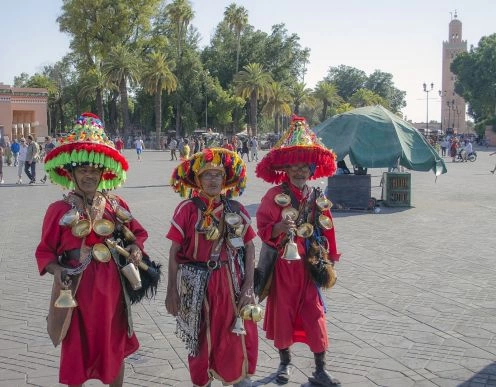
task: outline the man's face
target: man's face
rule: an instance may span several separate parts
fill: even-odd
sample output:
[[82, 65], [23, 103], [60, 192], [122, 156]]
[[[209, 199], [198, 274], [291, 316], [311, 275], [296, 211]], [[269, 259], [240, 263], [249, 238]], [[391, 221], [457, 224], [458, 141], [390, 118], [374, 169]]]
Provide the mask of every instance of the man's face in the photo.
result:
[[213, 197], [219, 196], [223, 188], [224, 180], [224, 173], [219, 170], [207, 170], [201, 174], [199, 179], [201, 184], [202, 189], [208, 196]]
[[93, 195], [96, 191], [100, 181], [103, 172], [101, 169], [88, 166], [80, 166], [75, 169], [73, 176], [75, 180], [76, 185], [76, 189], [78, 189], [84, 193], [88, 195]]
[[286, 172], [292, 184], [299, 188], [303, 188], [309, 178], [311, 174], [309, 165], [304, 163], [298, 163], [287, 167]]

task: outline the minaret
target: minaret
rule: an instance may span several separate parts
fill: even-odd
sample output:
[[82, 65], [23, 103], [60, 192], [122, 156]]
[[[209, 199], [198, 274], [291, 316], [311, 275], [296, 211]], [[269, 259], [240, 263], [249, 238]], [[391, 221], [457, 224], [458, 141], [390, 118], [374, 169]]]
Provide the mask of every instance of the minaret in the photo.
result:
[[441, 102], [441, 116], [442, 130], [445, 132], [452, 130], [457, 133], [467, 133], [465, 116], [466, 108], [466, 101], [454, 91], [456, 76], [451, 72], [450, 67], [456, 56], [460, 53], [467, 52], [467, 41], [462, 41], [462, 23], [457, 18], [457, 13], [455, 9], [454, 16], [449, 24], [449, 34], [448, 41], [443, 42], [442, 79], [442, 89], [440, 90]]

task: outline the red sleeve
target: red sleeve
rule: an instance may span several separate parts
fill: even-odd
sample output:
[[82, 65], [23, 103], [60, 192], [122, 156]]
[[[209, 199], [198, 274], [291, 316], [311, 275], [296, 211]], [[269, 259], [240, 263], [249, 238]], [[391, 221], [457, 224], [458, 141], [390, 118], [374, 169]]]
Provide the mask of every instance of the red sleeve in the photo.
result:
[[[244, 243], [246, 244], [251, 241], [256, 237], [256, 233], [255, 232], [251, 225], [252, 224], [249, 224], [243, 238]], [[240, 205], [240, 211], [245, 215], [247, 219], [251, 219], [250, 215], [241, 203], [239, 203]]]
[[279, 236], [273, 239], [271, 236], [273, 227], [276, 223], [280, 221], [281, 213], [281, 208], [274, 202], [274, 198], [277, 193], [280, 193], [280, 187], [273, 187], [263, 197], [260, 205], [257, 210], [256, 216], [257, 226], [257, 231], [262, 241], [276, 248], [281, 236]]
[[[335, 262], [340, 260], [341, 253], [338, 252], [337, 247], [335, 235], [335, 227], [334, 227], [329, 230], [324, 230], [324, 235], [328, 241], [329, 245], [329, 257], [331, 261]], [[324, 214], [332, 219], [332, 217], [331, 213], [328, 209]]]

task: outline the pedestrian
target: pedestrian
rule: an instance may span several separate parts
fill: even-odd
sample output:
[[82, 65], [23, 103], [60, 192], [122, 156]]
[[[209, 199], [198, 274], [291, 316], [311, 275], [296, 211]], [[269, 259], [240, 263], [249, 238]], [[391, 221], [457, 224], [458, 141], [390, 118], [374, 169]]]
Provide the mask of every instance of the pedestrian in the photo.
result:
[[176, 150], [177, 146], [177, 142], [175, 138], [172, 138], [169, 144], [169, 148], [171, 153], [171, 161], [173, 160], [177, 160]]
[[19, 162], [18, 157], [19, 155], [20, 145], [17, 139], [14, 139], [11, 145], [11, 150], [13, 158], [14, 166], [18, 166]]
[[141, 136], [139, 136], [135, 141], [135, 147], [138, 161], [141, 161], [142, 157], [142, 153], [145, 148], [145, 146]]
[[[496, 170], [496, 164], [495, 167], [491, 170], [489, 171], [493, 174], [494, 174]], [[496, 154], [496, 152], [493, 152], [488, 155], [491, 156], [495, 154]]]
[[458, 138], [454, 137], [455, 138], [452, 138], [450, 146], [450, 155], [452, 158], [452, 162], [455, 162], [456, 160], [458, 150], [459, 146]]
[[119, 150], [119, 153], [122, 153], [124, 147], [124, 143], [121, 137], [117, 137], [115, 141], [115, 147], [118, 152]]
[[338, 380], [333, 377], [326, 368], [326, 353], [328, 345], [325, 311], [321, 289], [332, 287], [335, 281], [334, 263], [339, 260], [329, 202], [319, 188], [308, 184], [308, 180], [334, 175], [336, 170], [335, 155], [321, 144], [302, 117], [293, 116], [288, 130], [278, 144], [277, 148], [272, 148], [256, 167], [257, 176], [270, 183], [277, 183], [263, 197], [256, 214], [258, 234], [266, 246], [276, 256], [271, 270], [263, 271], [265, 260], [269, 257], [261, 254], [257, 271], [263, 274], [261, 278], [272, 278], [272, 282], [268, 281], [261, 284], [257, 280], [255, 288], [259, 297], [263, 298], [268, 290], [264, 328], [267, 338], [273, 341], [279, 352], [280, 364], [276, 374], [276, 381], [281, 384], [289, 383], [292, 371], [290, 346], [296, 341], [306, 343], [314, 355], [315, 371], [308, 381], [314, 384], [327, 387], [340, 385]]
[[24, 165], [24, 171], [30, 180], [29, 184], [36, 184], [36, 164], [39, 159], [39, 155], [40, 151], [39, 145], [34, 141], [32, 136], [28, 134], [27, 139], [27, 148], [26, 159]]
[[11, 149], [11, 145], [10, 141], [7, 140], [5, 143], [4, 151], [5, 163], [7, 166], [11, 166], [13, 162], [13, 154]]
[[[45, 169], [51, 181], [71, 191], [62, 199], [51, 204], [45, 214], [40, 242], [35, 254], [40, 275], [51, 273], [54, 278], [49, 314], [47, 319], [50, 338], [55, 346], [61, 344], [59, 383], [70, 385], [81, 385], [91, 378], [113, 386], [122, 386], [124, 377], [124, 358], [137, 351], [139, 344], [133, 329], [131, 317], [129, 277], [123, 275], [119, 267], [135, 267], [144, 260], [143, 250], [147, 232], [130, 213], [127, 203], [120, 197], [106, 192], [121, 185], [125, 179], [128, 163], [105, 134], [101, 120], [91, 113], [83, 113], [66, 138], [62, 138], [61, 144], [49, 153], [46, 158]], [[109, 249], [105, 244], [106, 238], [135, 240], [123, 245], [130, 263], [113, 248]], [[134, 238], [125, 236], [122, 232], [124, 225]]]
[[[44, 151], [44, 156], [48, 155], [48, 153], [55, 148], [55, 145], [52, 140], [50, 136], [46, 136], [45, 138]], [[40, 180], [42, 183], [46, 183], [47, 178], [47, 174], [45, 173], [44, 177]]]
[[4, 149], [2, 145], [0, 143], [0, 184], [4, 184], [3, 173], [3, 165]]
[[230, 151], [235, 151], [233, 144], [229, 143], [228, 139], [227, 138], [223, 138], [223, 141], [221, 147]]
[[248, 138], [246, 138], [242, 140], [242, 146], [240, 154], [242, 159], [245, 154], [247, 157], [247, 161], [250, 162], [250, 153], [248, 143], [249, 142]]
[[192, 197], [177, 205], [167, 236], [172, 242], [170, 250], [167, 292], [165, 303], [168, 312], [176, 317], [178, 336], [186, 343], [191, 381], [194, 386], [209, 386], [214, 377], [225, 385], [232, 384], [245, 387], [253, 385], [249, 377], [255, 373], [258, 350], [257, 326], [254, 321], [239, 318], [241, 311], [254, 305], [253, 279], [255, 255], [253, 240], [256, 235], [250, 224], [250, 215], [240, 203], [227, 198], [242, 194], [246, 184], [246, 166], [236, 153], [220, 148], [207, 148], [184, 161], [174, 170], [171, 180], [172, 188], [183, 197]]
[[252, 155], [252, 160], [254, 161], [258, 161], [258, 150], [259, 146], [258, 141], [256, 136], [254, 136], [251, 140], [250, 144], [250, 148]]
[[25, 167], [25, 164], [28, 147], [26, 143], [25, 137], [20, 139], [20, 144], [18, 160], [18, 179], [16, 183], [17, 184], [22, 184], [22, 173]]
[[190, 156], [190, 150], [189, 141], [188, 139], [184, 139], [184, 141], [181, 154], [181, 158], [184, 159], [188, 159]]

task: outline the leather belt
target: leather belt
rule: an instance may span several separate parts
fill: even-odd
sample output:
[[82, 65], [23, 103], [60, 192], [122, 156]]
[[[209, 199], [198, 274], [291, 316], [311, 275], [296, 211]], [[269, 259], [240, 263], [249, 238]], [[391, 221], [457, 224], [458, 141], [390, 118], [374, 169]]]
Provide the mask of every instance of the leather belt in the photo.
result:
[[188, 262], [188, 264], [195, 266], [203, 267], [208, 269], [212, 271], [220, 269], [220, 268], [228, 263], [228, 261], [220, 261], [210, 260], [206, 262]]

